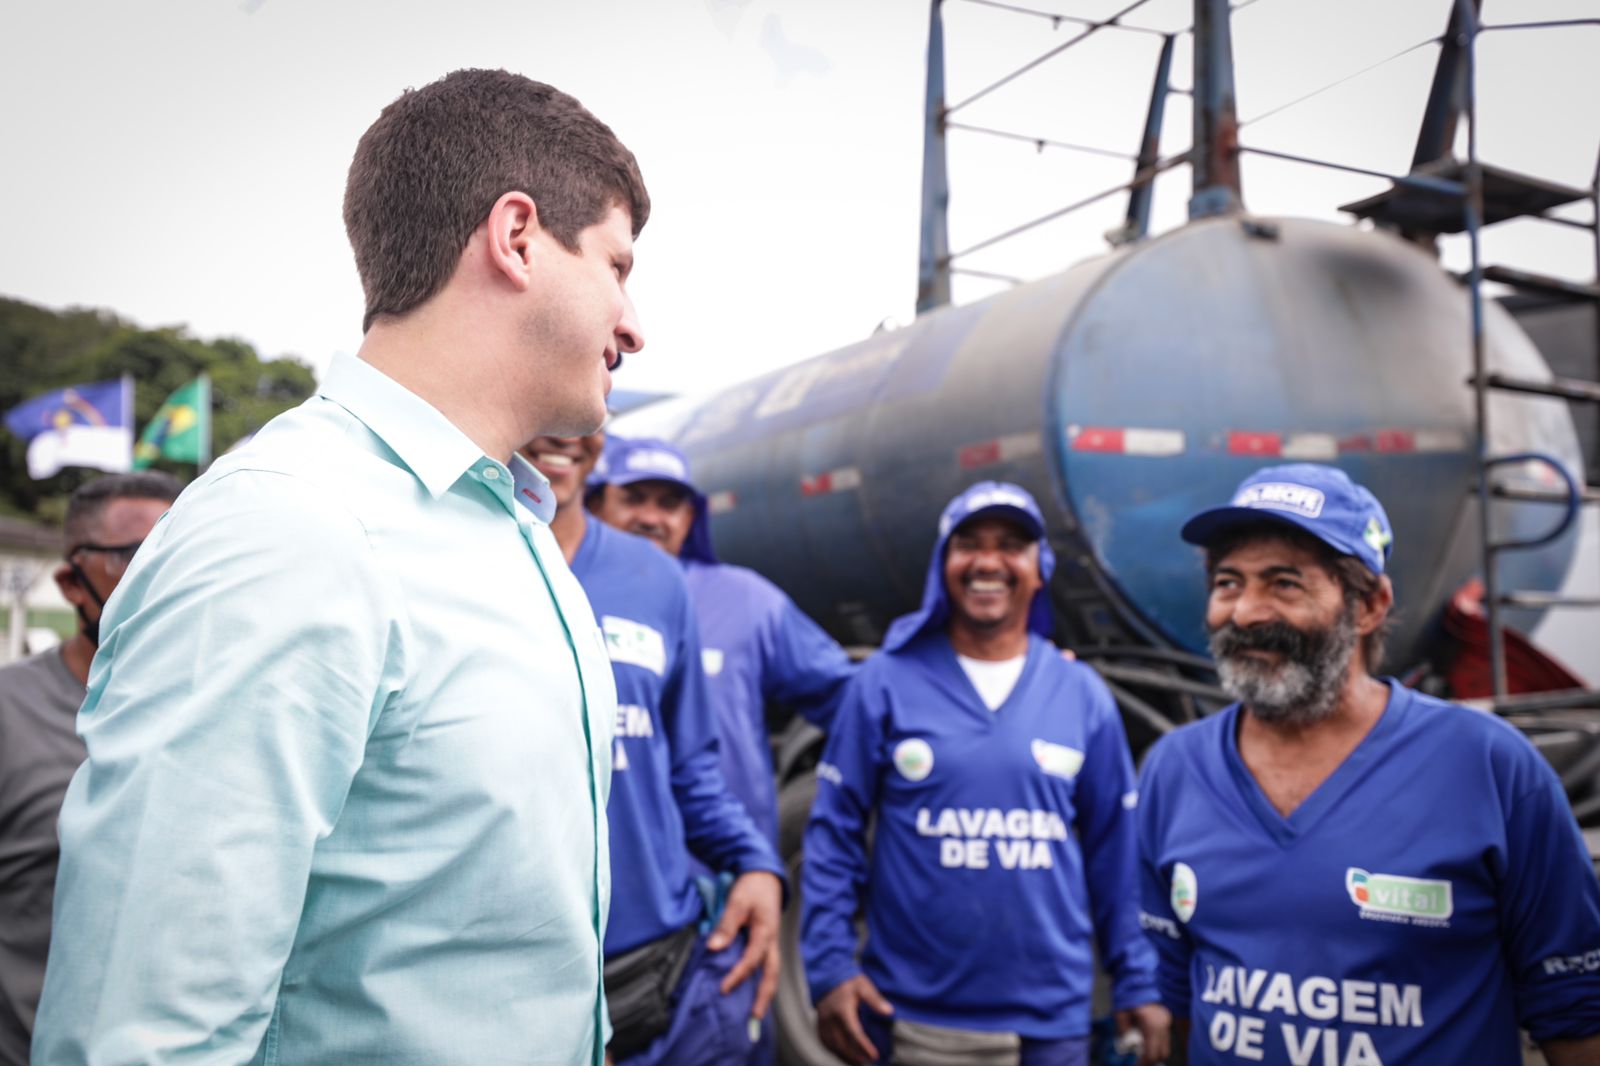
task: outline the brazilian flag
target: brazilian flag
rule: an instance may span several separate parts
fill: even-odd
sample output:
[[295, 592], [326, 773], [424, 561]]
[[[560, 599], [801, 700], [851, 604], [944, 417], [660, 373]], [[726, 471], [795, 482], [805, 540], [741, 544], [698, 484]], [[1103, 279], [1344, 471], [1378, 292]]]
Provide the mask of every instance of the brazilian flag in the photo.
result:
[[203, 374], [173, 392], [147, 425], [134, 450], [133, 469], [143, 469], [159, 458], [193, 463], [202, 468], [209, 463], [211, 455], [211, 391], [209, 377]]

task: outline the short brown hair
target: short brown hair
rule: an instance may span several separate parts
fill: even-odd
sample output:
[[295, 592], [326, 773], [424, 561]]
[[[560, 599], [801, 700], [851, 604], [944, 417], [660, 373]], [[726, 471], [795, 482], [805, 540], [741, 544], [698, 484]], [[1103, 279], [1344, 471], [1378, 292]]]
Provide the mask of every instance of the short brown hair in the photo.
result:
[[452, 276], [470, 236], [505, 192], [522, 191], [536, 203], [539, 224], [570, 251], [577, 251], [580, 231], [603, 220], [612, 206], [628, 210], [635, 237], [647, 220], [651, 204], [635, 159], [610, 130], [575, 99], [550, 86], [501, 70], [459, 70], [393, 101], [360, 139], [349, 171], [344, 201], [344, 221], [366, 297], [364, 332], [378, 315], [402, 315], [434, 296]]
[[183, 490], [184, 484], [170, 474], [153, 470], [101, 475], [79, 486], [70, 496], [64, 526], [65, 548], [69, 555], [77, 545], [96, 539], [92, 528], [109, 505], [116, 499], [151, 499], [171, 504]]
[[[1263, 540], [1275, 540], [1300, 547], [1313, 553], [1324, 570], [1330, 574], [1340, 587], [1346, 604], [1366, 603], [1375, 595], [1381, 583], [1381, 578], [1356, 557], [1338, 552], [1315, 536], [1282, 522], [1262, 521], [1226, 529], [1205, 545], [1207, 574], [1213, 574], [1223, 558], [1247, 543]], [[1393, 626], [1394, 614], [1392, 610], [1379, 626], [1360, 640], [1363, 659], [1369, 673], [1378, 673]]]

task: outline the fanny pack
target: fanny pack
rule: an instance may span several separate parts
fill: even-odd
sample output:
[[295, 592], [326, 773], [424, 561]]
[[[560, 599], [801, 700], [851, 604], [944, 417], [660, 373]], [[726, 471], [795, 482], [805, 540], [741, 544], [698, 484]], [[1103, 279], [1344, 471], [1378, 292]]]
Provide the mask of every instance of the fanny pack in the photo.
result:
[[1021, 1066], [1021, 1038], [1017, 1033], [967, 1030], [937, 1026], [895, 1019], [892, 1026], [893, 1042], [892, 1062], [897, 1066]]
[[603, 978], [613, 1036], [608, 1048], [616, 1060], [623, 1060], [643, 1050], [670, 1027], [678, 986], [698, 940], [698, 928], [692, 925], [604, 962]]

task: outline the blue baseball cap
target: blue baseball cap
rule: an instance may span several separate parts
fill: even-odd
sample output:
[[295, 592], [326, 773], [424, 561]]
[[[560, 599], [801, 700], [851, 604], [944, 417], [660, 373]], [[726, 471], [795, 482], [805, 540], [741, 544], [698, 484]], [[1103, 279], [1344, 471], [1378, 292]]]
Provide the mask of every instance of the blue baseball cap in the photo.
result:
[[958, 527], [969, 520], [987, 516], [1004, 517], [1016, 522], [1039, 542], [1039, 568], [1043, 585], [1030, 604], [1029, 623], [1030, 630], [1049, 640], [1054, 630], [1048, 587], [1055, 565], [1055, 557], [1046, 537], [1044, 518], [1034, 498], [1024, 488], [1010, 483], [985, 481], [973, 484], [949, 502], [941, 514], [935, 546], [926, 575], [922, 603], [915, 611], [894, 620], [886, 632], [881, 648], [886, 652], [895, 652], [923, 633], [943, 627], [949, 616], [949, 604], [945, 585], [944, 566], [949, 538]]
[[585, 491], [591, 493], [607, 484], [626, 485], [649, 480], [666, 481], [683, 487], [688, 493], [694, 509], [694, 519], [679, 556], [711, 563], [716, 562], [711, 540], [706, 497], [694, 486], [687, 457], [675, 446], [659, 438], [625, 438], [608, 434], [602, 455], [588, 479]]
[[1190, 518], [1180, 533], [1186, 542], [1204, 546], [1229, 529], [1265, 521], [1289, 525], [1309, 533], [1339, 553], [1360, 559], [1373, 573], [1382, 575], [1393, 545], [1392, 526], [1378, 498], [1338, 468], [1319, 464], [1302, 463], [1266, 467], [1249, 476], [1239, 485], [1229, 505], [1206, 510]]

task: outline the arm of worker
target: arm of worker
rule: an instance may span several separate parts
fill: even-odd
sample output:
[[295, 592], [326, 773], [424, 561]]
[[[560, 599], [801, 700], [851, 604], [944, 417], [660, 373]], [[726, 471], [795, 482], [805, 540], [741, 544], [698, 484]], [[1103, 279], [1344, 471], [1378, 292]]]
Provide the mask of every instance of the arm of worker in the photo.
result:
[[876, 1052], [860, 1024], [857, 1010], [862, 1002], [881, 1015], [891, 1014], [893, 1010], [861, 970], [856, 957], [858, 938], [854, 921], [868, 880], [867, 821], [877, 804], [881, 778], [886, 763], [886, 701], [869, 672], [862, 672], [849, 683], [817, 769], [817, 792], [804, 838], [801, 950], [813, 1002], [817, 1004], [819, 1036], [830, 1049], [850, 1064], [875, 1060]]
[[747, 930], [746, 950], [720, 983], [724, 995], [757, 973], [760, 980], [752, 1010], [753, 1017], [762, 1018], [776, 990], [780, 967], [779, 934], [787, 871], [769, 842], [727, 786], [720, 769], [716, 719], [706, 690], [697, 625], [685, 590], [680, 609], [680, 641], [663, 691], [662, 706], [672, 758], [672, 785], [691, 852], [711, 869], [731, 871], [737, 876], [707, 947], [718, 952], [733, 942], [741, 928]]
[[794, 709], [819, 729], [827, 732], [855, 667], [843, 649], [814, 621], [785, 596], [763, 636], [764, 665], [762, 680], [765, 698]]
[[1141, 1066], [1166, 1059], [1171, 1016], [1160, 1003], [1155, 974], [1156, 955], [1139, 925], [1138, 886], [1137, 786], [1125, 734], [1116, 704], [1103, 682], [1088, 667], [1068, 662], [1057, 667], [1075, 680], [1086, 714], [1088, 729], [1084, 764], [1076, 779], [1077, 828], [1084, 857], [1086, 880], [1100, 959], [1112, 979], [1112, 999], [1119, 1029], [1135, 1028], [1142, 1036]]
[[1160, 822], [1163, 805], [1170, 801], [1167, 793], [1179, 791], [1171, 788], [1164, 743], [1159, 740], [1146, 755], [1138, 783], [1135, 820], [1138, 828], [1138, 877], [1136, 897], [1139, 901], [1139, 921], [1156, 956], [1156, 982], [1160, 1000], [1173, 1016], [1169, 1065], [1186, 1064], [1190, 1022], [1192, 941], [1172, 908], [1170, 878], [1162, 874], [1159, 865]]
[[1505, 956], [1511, 968], [1518, 1019], [1553, 1064], [1600, 1062], [1600, 885], [1562, 786], [1551, 767], [1529, 746], [1500, 777], [1508, 783], [1504, 848], [1495, 872], [1502, 881], [1498, 899]]
[[280, 475], [238, 471], [186, 493], [152, 533], [108, 606], [79, 724], [89, 755], [72, 783], [60, 817], [61, 852], [51, 949], [33, 1049], [33, 1061], [53, 1065], [249, 1062], [264, 1039], [305, 900], [313, 850], [332, 829], [362, 759], [366, 739], [401, 671], [401, 615], [392, 589], [379, 574], [362, 528], [336, 501]]
[[769, 841], [762, 834], [721, 775], [717, 720], [707, 692], [697, 625], [686, 591], [674, 609], [679, 618], [679, 639], [662, 692], [662, 712], [671, 753], [672, 785], [684, 824], [689, 850], [710, 869], [731, 871], [738, 875], [762, 870], [786, 881], [786, 870]]

